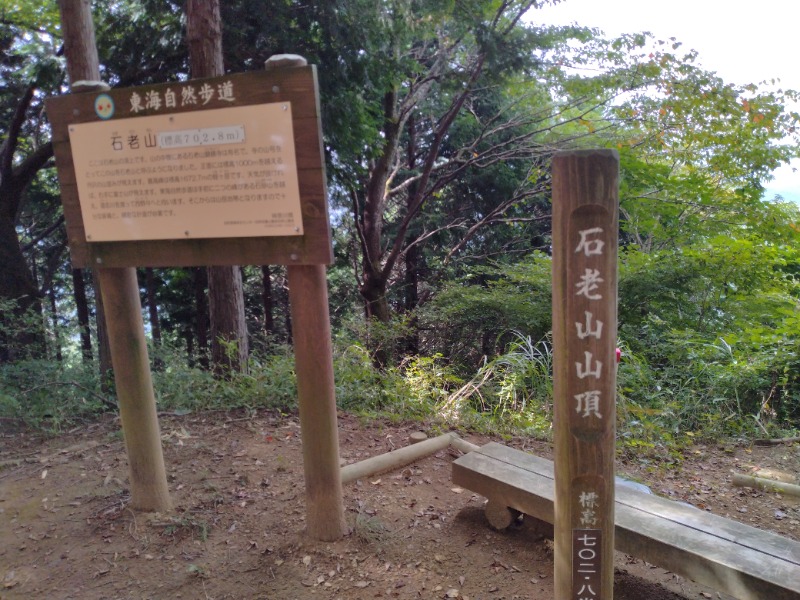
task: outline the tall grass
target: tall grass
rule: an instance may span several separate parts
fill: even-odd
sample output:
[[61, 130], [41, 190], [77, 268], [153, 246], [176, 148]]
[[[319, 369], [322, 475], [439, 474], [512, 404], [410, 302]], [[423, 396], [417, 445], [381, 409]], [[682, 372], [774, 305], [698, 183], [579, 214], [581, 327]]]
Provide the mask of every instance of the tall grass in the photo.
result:
[[473, 377], [447, 397], [436, 410], [445, 420], [455, 423], [466, 421], [494, 429], [509, 429], [539, 437], [548, 437], [551, 431], [553, 398], [552, 373], [552, 347], [548, 338], [534, 343], [531, 337], [513, 331], [513, 339], [508, 345], [506, 352], [491, 360], [486, 360]]

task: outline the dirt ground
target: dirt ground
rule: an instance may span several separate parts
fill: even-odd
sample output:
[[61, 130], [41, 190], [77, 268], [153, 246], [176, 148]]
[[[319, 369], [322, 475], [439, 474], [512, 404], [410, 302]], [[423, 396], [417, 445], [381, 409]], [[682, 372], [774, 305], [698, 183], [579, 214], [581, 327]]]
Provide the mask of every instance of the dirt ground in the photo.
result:
[[[344, 502], [353, 533], [334, 544], [312, 541], [304, 533], [304, 491], [300, 431], [296, 415], [255, 414], [212, 414], [161, 417], [164, 451], [175, 510], [170, 514], [141, 514], [128, 509], [127, 462], [117, 420], [110, 418], [50, 440], [15, 431], [0, 436], [0, 599], [185, 599], [189, 600], [294, 599], [453, 598], [495, 600], [552, 600], [552, 544], [523, 523], [507, 533], [489, 529], [481, 512], [484, 499], [452, 484], [449, 471], [458, 451], [448, 449], [399, 470], [346, 485]], [[671, 469], [643, 459], [620, 461], [617, 472], [649, 485], [655, 493], [684, 501], [724, 516], [800, 540], [800, 499], [731, 486], [732, 472], [748, 473], [758, 468], [800, 474], [800, 446], [715, 445], [687, 448], [682, 464]], [[619, 600], [677, 600], [685, 598], [726, 598], [718, 593], [631, 557], [617, 554], [615, 596]], [[425, 425], [364, 422], [353, 416], [340, 415], [341, 458], [348, 464], [406, 445], [410, 433], [425, 429]], [[552, 459], [550, 443], [515, 438], [501, 442]], [[480, 445], [490, 437], [462, 434], [465, 439]]]

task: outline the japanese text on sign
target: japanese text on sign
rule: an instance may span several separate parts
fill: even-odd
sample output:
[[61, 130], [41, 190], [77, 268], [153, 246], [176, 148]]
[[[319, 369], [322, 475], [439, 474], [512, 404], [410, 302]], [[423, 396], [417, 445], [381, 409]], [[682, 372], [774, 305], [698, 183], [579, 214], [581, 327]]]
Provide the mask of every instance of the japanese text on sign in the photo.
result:
[[[602, 273], [597, 269], [587, 265], [575, 286], [576, 290], [575, 294], [594, 302], [603, 300], [602, 294], [598, 291], [603, 280]], [[596, 237], [604, 232], [599, 226], [578, 231], [579, 239], [575, 252], [588, 259], [594, 256], [602, 257], [605, 241]], [[602, 420], [601, 404], [602, 398], [600, 389], [588, 389], [573, 396], [576, 401], [575, 410], [583, 418], [595, 417]], [[587, 388], [592, 381], [601, 379], [603, 371], [603, 362], [596, 359], [591, 351], [587, 350], [583, 352], [584, 358], [582, 362], [575, 362], [576, 376], [582, 381], [588, 379]], [[591, 337], [597, 340], [602, 340], [603, 327], [604, 323], [596, 318], [592, 311], [584, 311], [584, 322], [575, 322], [576, 335], [579, 341], [584, 341]]]
[[596, 529], [575, 529], [573, 533], [573, 600], [598, 600], [600, 591], [600, 578], [601, 556], [600, 551], [602, 535], [602, 530]]
[[78, 124], [69, 127], [81, 209], [87, 241], [108, 241], [303, 235], [290, 104], [275, 103]]
[[150, 90], [142, 94], [133, 91], [130, 97], [130, 112], [135, 114], [144, 111], [155, 111], [191, 105], [207, 105], [213, 100], [229, 103], [235, 101], [232, 81], [227, 81], [219, 84], [215, 87], [206, 82], [198, 88], [193, 85], [184, 85], [176, 91], [171, 88], [166, 89], [163, 94], [156, 90]]

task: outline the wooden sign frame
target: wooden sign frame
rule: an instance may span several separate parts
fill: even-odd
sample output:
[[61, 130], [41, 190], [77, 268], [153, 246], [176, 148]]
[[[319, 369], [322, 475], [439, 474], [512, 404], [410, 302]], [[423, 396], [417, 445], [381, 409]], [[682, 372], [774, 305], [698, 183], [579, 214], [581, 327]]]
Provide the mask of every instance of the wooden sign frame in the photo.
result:
[[[295, 68], [268, 70], [164, 84], [78, 93], [46, 99], [46, 109], [53, 128], [53, 141], [73, 267], [161, 267], [283, 264], [288, 265], [329, 265], [333, 260], [322, 141], [316, 69], [313, 65]], [[290, 102], [303, 230], [303, 235], [93, 242], [87, 241], [78, 193], [77, 181], [69, 134], [70, 125], [158, 115], [174, 114], [227, 107]], [[151, 105], [133, 102], [131, 98], [166, 97], [168, 92], [180, 98], [182, 90], [190, 87], [194, 90], [233, 90], [232, 98], [222, 103], [196, 98], [194, 103], [173, 102], [168, 108], [162, 101]], [[95, 106], [101, 94], [110, 99], [115, 107], [111, 116]]]

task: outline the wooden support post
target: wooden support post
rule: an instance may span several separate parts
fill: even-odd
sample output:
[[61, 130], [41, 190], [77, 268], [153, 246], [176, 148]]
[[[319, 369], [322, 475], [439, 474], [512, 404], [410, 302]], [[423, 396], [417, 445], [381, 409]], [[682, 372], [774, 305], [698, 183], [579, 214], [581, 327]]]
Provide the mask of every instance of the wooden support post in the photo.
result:
[[[141, 303], [135, 269], [130, 267], [110, 269], [98, 268], [96, 273], [103, 305], [121, 417], [129, 463], [132, 508], [149, 511], [168, 511], [171, 507], [167, 483], [141, 311]], [[99, 61], [96, 48], [90, 2], [86, 0], [59, 0], [59, 4], [67, 64], [72, 91], [108, 90], [108, 86], [100, 81]]]
[[135, 269], [130, 267], [120, 268], [101, 268], [97, 269], [103, 299], [105, 306], [114, 376], [129, 465], [132, 508], [146, 511], [165, 512], [171, 508], [152, 381], [141, 313], [141, 303]]
[[555, 600], [613, 600], [614, 516], [614, 454], [615, 444], [617, 251], [618, 247], [618, 154], [610, 150], [561, 152], [554, 157], [552, 165], [553, 213], [553, 299], [555, 486]]
[[306, 490], [306, 520], [307, 532], [312, 538], [324, 541], [334, 541], [347, 533], [343, 503], [340, 472], [337, 418], [327, 286], [324, 265], [291, 265], [287, 267], [294, 344]]

